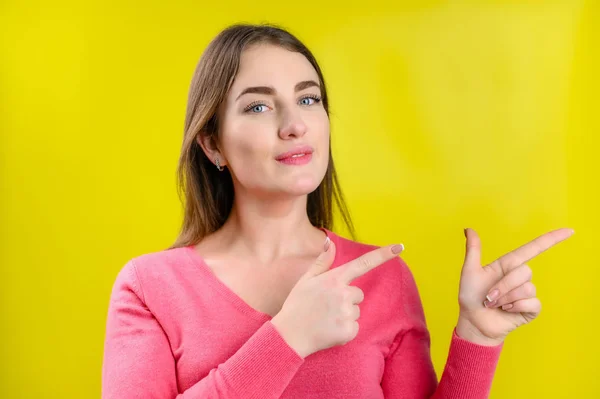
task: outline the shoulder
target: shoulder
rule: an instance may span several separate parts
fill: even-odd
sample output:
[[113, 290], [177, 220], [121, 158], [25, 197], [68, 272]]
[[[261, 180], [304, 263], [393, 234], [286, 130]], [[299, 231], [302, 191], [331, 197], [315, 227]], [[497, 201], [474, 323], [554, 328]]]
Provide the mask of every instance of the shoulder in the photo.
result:
[[191, 267], [193, 260], [191, 256], [193, 248], [188, 246], [172, 248], [163, 250], [145, 253], [132, 258], [130, 262], [134, 268], [139, 279], [147, 281], [149, 280], [162, 281], [167, 280], [184, 272]]
[[133, 257], [130, 261], [139, 272], [140, 270], [147, 271], [159, 271], [167, 269], [179, 264], [183, 261], [189, 260], [189, 256], [187, 253], [190, 249], [190, 247], [178, 247], [146, 253]]
[[190, 257], [191, 247], [180, 247], [146, 253], [130, 258], [120, 270], [116, 278], [116, 282], [125, 283], [131, 286], [136, 293], [143, 295], [144, 287], [167, 283], [169, 280], [177, 280], [180, 275], [192, 267], [192, 258]]

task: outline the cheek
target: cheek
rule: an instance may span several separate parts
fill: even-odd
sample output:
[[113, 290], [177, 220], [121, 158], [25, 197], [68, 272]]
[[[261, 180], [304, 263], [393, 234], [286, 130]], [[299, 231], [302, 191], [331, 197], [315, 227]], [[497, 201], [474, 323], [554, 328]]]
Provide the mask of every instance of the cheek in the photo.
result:
[[330, 127], [329, 120], [324, 112], [324, 116], [315, 121], [316, 132], [315, 132], [317, 136], [316, 141], [324, 159], [327, 159], [329, 151], [330, 131]]
[[232, 124], [223, 130], [222, 140], [224, 155], [236, 174], [242, 173], [247, 170], [256, 168], [259, 164], [264, 163], [264, 160], [270, 156], [270, 152], [272, 145], [264, 131], [265, 127], [257, 123], [246, 122], [242, 123]]

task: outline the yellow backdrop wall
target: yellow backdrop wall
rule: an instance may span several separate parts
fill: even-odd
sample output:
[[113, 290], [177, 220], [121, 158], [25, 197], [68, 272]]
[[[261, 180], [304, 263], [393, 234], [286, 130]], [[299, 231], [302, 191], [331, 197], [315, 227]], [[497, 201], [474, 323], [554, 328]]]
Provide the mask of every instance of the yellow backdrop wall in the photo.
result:
[[539, 319], [508, 336], [490, 398], [591, 398], [600, 396], [597, 374], [600, 348], [594, 323], [598, 313], [594, 300], [600, 282], [596, 245], [598, 239], [600, 91], [600, 1], [470, 1], [320, 2], [241, 2], [28, 1], [4, 0], [0, 6], [0, 245], [1, 351], [0, 396], [4, 398], [97, 398], [100, 394], [100, 375], [108, 298], [116, 273], [129, 258], [165, 248], [173, 242], [182, 216], [175, 189], [175, 169], [181, 140], [187, 90], [196, 63], [206, 44], [224, 27], [235, 22], [275, 22], [291, 30], [312, 49], [322, 65], [330, 91], [334, 155], [361, 241], [382, 245], [401, 241], [407, 246], [403, 257], [412, 269], [420, 289], [432, 337], [432, 355], [438, 375], [443, 371], [452, 329], [457, 318], [457, 288], [464, 252], [463, 227], [473, 227], [481, 236], [486, 263], [549, 230], [561, 227], [575, 228], [576, 236], [530, 262], [543, 309]]

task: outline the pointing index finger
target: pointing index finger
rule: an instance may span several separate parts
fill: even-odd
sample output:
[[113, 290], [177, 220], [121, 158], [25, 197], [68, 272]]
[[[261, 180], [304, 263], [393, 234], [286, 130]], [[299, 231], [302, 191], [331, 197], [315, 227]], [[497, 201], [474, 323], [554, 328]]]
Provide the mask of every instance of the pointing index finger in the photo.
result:
[[380, 265], [396, 257], [404, 248], [403, 244], [399, 244], [397, 245], [390, 245], [372, 250], [343, 265], [340, 271], [342, 279], [347, 285], [354, 280]]
[[499, 258], [490, 265], [496, 264], [501, 267], [504, 272], [507, 273], [522, 264], [527, 262], [548, 249], [570, 237], [575, 232], [571, 229], [565, 228], [561, 228], [544, 234]]

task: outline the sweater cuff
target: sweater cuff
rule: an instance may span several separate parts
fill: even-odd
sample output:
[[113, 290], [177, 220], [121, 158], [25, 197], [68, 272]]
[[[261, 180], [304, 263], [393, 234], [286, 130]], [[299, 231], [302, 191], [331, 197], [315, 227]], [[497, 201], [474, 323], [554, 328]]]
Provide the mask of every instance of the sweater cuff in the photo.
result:
[[[304, 359], [292, 348], [287, 343], [275, 328], [271, 321], [267, 321], [259, 328], [238, 352], [234, 362], [228, 365], [228, 374], [234, 376], [245, 376], [249, 378], [232, 378], [229, 382], [233, 387], [235, 392], [257, 393], [259, 398], [261, 392], [277, 393], [281, 394], [296, 374], [300, 366], [304, 363]], [[252, 394], [247, 397], [256, 397]]]
[[459, 355], [465, 355], [469, 362], [475, 364], [479, 367], [481, 366], [481, 362], [494, 366], [493, 372], [499, 359], [504, 343], [504, 342], [495, 346], [481, 345], [474, 343], [463, 338], [458, 335], [455, 327], [452, 335], [451, 351], [454, 349]]
[[446, 394], [441, 397], [455, 399], [479, 399], [488, 398], [496, 368], [504, 343], [494, 346], [486, 346], [477, 344], [462, 338], [456, 334], [456, 327], [453, 331], [448, 358], [440, 383], [440, 390]]

